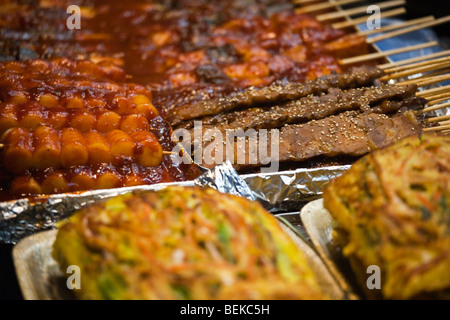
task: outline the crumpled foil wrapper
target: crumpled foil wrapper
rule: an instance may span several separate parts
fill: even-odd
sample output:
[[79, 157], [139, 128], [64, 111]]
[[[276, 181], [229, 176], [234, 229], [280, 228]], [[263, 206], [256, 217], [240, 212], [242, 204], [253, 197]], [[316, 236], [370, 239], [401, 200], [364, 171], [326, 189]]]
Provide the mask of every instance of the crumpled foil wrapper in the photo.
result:
[[245, 175], [241, 176], [248, 185], [256, 198], [268, 211], [273, 213], [299, 211], [307, 203], [320, 197], [324, 189], [330, 180], [341, 175], [350, 168], [350, 164], [349, 165], [333, 166], [310, 169], [299, 169], [288, 171], [274, 173]]
[[224, 164], [217, 166], [210, 171], [207, 172], [195, 180], [194, 179], [194, 183], [199, 186], [208, 186], [217, 190], [222, 193], [227, 193], [239, 196], [245, 197], [251, 200], [257, 200], [253, 192], [245, 181], [239, 175], [233, 167], [230, 161], [226, 161]]
[[343, 173], [350, 166], [342, 166], [312, 169], [303, 169], [274, 173], [243, 175], [239, 175], [230, 163], [226, 162], [205, 173], [193, 181], [179, 182], [121, 188], [106, 190], [97, 190], [80, 193], [61, 194], [44, 197], [39, 201], [30, 201], [26, 199], [0, 203], [0, 243], [15, 243], [27, 236], [35, 233], [53, 228], [57, 222], [68, 217], [76, 211], [96, 202], [108, 199], [118, 195], [134, 191], [159, 190], [171, 185], [184, 186], [206, 186], [211, 187], [223, 193], [227, 193], [245, 197], [251, 200], [259, 200], [268, 211], [274, 212], [294, 210], [299, 211], [305, 203], [320, 196], [329, 180]]

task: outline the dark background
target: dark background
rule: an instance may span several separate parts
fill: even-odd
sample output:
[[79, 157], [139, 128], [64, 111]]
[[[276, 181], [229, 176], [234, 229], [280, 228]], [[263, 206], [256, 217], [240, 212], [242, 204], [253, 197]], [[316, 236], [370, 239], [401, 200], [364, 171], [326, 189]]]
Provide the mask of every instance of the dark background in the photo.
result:
[[[14, 270], [13, 262], [11, 257], [12, 245], [6, 245], [0, 244], [0, 300], [17, 300], [22, 298]], [[437, 18], [448, 15], [450, 15], [450, 0], [407, 0], [407, 14], [399, 18], [407, 20], [422, 17], [429, 15], [433, 15]], [[450, 49], [450, 24], [447, 24], [432, 28], [440, 38], [442, 49]], [[385, 0], [372, 1], [364, 1], [368, 4], [374, 4]], [[359, 2], [358, 6], [362, 5]]]
[[8, 299], [12, 299], [16, 300], [19, 299], [23, 299], [18, 286], [18, 282], [14, 270], [13, 262], [11, 257], [12, 251], [12, 245], [8, 245], [0, 244], [0, 299], [3, 300]]

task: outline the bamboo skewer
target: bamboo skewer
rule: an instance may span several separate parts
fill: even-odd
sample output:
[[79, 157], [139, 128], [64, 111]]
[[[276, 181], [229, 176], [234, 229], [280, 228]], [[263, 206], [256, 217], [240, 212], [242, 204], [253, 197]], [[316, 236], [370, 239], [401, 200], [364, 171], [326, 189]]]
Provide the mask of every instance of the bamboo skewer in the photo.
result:
[[296, 4], [307, 4], [313, 2], [318, 2], [321, 0], [294, 0], [293, 3]]
[[438, 110], [441, 109], [446, 108], [450, 106], [450, 102], [446, 103], [442, 103], [444, 104], [435, 105], [430, 107], [427, 107], [419, 111], [421, 112], [418, 113], [425, 113]]
[[416, 79], [424, 79], [428, 77], [432, 77], [440, 75], [442, 75], [450, 73], [450, 67], [447, 68], [439, 69], [433, 72], [430, 72], [426, 74], [423, 74], [415, 78]]
[[450, 125], [442, 125], [434, 127], [426, 128], [423, 129], [425, 133], [426, 132], [439, 131], [450, 129]]
[[[358, 25], [358, 24], [363, 23], [367, 21], [367, 16], [357, 18], [353, 19], [347, 21], [339, 22], [332, 24], [333, 29], [341, 29]], [[381, 18], [385, 18], [397, 16], [401, 15], [405, 13], [406, 13], [406, 9], [402, 7], [403, 8], [399, 8], [383, 12], [381, 12]]]
[[[380, 78], [380, 80], [398, 79], [412, 75], [421, 73], [426, 72], [433, 71], [450, 67], [450, 61], [446, 62], [433, 64], [431, 65], [427, 65], [420, 67], [410, 69], [399, 72], [391, 73], [387, 75]], [[449, 59], [450, 60], [450, 56]]]
[[450, 74], [446, 74], [444, 75], [440, 75], [432, 77], [428, 77], [423, 79], [413, 79], [400, 82], [396, 83], [398, 85], [404, 85], [415, 84], [419, 87], [425, 86], [427, 85], [439, 83], [445, 81], [450, 80]]
[[[165, 155], [175, 155], [179, 154], [177, 152], [167, 151], [162, 151], [162, 154]], [[0, 149], [4, 148], [5, 145], [2, 143], [0, 143]]]
[[450, 85], [446, 85], [441, 87], [435, 88], [430, 89], [417, 92], [416, 95], [421, 97], [425, 97], [434, 95], [443, 91], [447, 93], [450, 89]]
[[425, 121], [430, 122], [437, 122], [446, 120], [450, 120], [450, 115], [445, 115], [443, 116], [433, 117], [425, 119]]
[[[321, 21], [331, 20], [339, 18], [343, 18], [343, 17], [352, 15], [366, 13], [367, 11], [367, 6], [363, 6], [359, 7], [345, 10], [343, 10], [336, 12], [323, 14], [316, 17], [317, 20], [323, 22]], [[381, 9], [390, 8], [403, 5], [407, 2], [404, 0], [395, 0], [393, 1], [388, 1], [375, 4], [376, 5]]]
[[357, 63], [372, 60], [374, 60], [391, 55], [417, 50], [430, 47], [437, 46], [439, 42], [435, 41], [431, 41], [433, 42], [429, 42], [421, 44], [410, 46], [389, 50], [383, 52], [379, 52], [348, 58], [340, 60], [340, 64], [343, 65]]
[[411, 20], [396, 24], [386, 26], [379, 29], [367, 30], [357, 32], [361, 35], [366, 35], [366, 36], [382, 32], [390, 31], [406, 27], [412, 26], [417, 24], [431, 21], [435, 20], [435, 17], [431, 15], [432, 16], [428, 16], [421, 18]]
[[178, 155], [178, 153], [177, 152], [167, 151], [163, 151], [163, 153], [162, 151], [163, 155]]
[[428, 105], [431, 106], [439, 103], [450, 99], [450, 92], [446, 92], [446, 93], [439, 94], [432, 96], [427, 97], [428, 102], [429, 101]]
[[373, 38], [367, 39], [367, 43], [371, 43], [378, 42], [383, 40], [401, 35], [415, 31], [434, 26], [450, 22], [450, 16], [446, 16], [435, 20], [433, 21], [427, 22], [406, 28], [395, 31], [382, 35]]
[[443, 56], [447, 56], [450, 55], [450, 50], [446, 50], [439, 52], [430, 54], [412, 58], [384, 64], [380, 65], [378, 65], [378, 68], [386, 69], [396, 67], [403, 66], [420, 61], [422, 61], [439, 57]]
[[444, 130], [440, 132], [444, 134], [449, 134], [450, 132], [450, 130], [448, 129], [444, 129]]
[[391, 73], [398, 72], [406, 70], [413, 68], [416, 68], [424, 66], [437, 64], [443, 62], [450, 62], [450, 56], [445, 57], [432, 60], [428, 60], [423, 62], [420, 62], [403, 66], [383, 69], [387, 73]]
[[[450, 100], [450, 97], [445, 97], [447, 98], [438, 99], [428, 103], [428, 106], [433, 106], [443, 102], [448, 101]], [[431, 100], [426, 99], [429, 101]]]
[[412, 78], [408, 79], [404, 79], [403, 81], [407, 81], [416, 82], [424, 81], [429, 78], [431, 78], [437, 76], [443, 76], [450, 73], [450, 67], [446, 67], [448, 68], [438, 69], [437, 71], [424, 73], [425, 74], [414, 74], [416, 75]]
[[321, 3], [317, 4], [314, 4], [296, 9], [295, 8], [295, 13], [308, 13], [332, 8], [343, 5], [357, 2], [361, 2], [363, 0], [337, 0], [339, 1]]

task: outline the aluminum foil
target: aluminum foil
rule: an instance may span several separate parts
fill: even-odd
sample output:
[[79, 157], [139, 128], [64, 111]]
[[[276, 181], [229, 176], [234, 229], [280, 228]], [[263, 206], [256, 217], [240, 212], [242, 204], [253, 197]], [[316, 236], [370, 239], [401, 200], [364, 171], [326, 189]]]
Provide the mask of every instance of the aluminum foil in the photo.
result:
[[76, 211], [96, 202], [108, 199], [118, 195], [134, 191], [157, 190], [172, 185], [193, 185], [192, 181], [187, 182], [169, 183], [103, 190], [88, 191], [81, 193], [75, 193], [52, 195], [44, 198], [31, 201], [27, 199], [0, 203], [0, 243], [16, 243], [23, 238], [37, 232], [53, 228], [57, 222], [68, 217]]
[[245, 197], [251, 200], [256, 200], [257, 198], [254, 193], [248, 185], [235, 170], [232, 165], [230, 161], [226, 161], [224, 164], [217, 166], [210, 171], [205, 173], [194, 181], [196, 185], [203, 186], [208, 186], [213, 188], [223, 193], [227, 193], [231, 194]]
[[350, 168], [350, 164], [341, 166], [334, 166], [311, 169], [298, 169], [294, 170], [274, 173], [245, 175], [241, 177], [249, 186], [257, 200], [261, 202], [265, 209], [273, 213], [293, 211], [299, 211], [308, 202], [316, 199], [320, 197], [324, 189], [330, 180], [340, 175]]
[[23, 199], [15, 201], [0, 203], [0, 243], [16, 243], [24, 237], [41, 231], [53, 228], [57, 222], [68, 217], [76, 211], [96, 202], [111, 198], [118, 195], [134, 191], [158, 190], [171, 185], [184, 186], [206, 186], [214, 188], [221, 192], [242, 196], [252, 200], [260, 201], [267, 210], [274, 213], [292, 210], [297, 211], [307, 202], [320, 196], [329, 180], [343, 173], [350, 166], [340, 166], [312, 169], [300, 169], [275, 173], [240, 175], [235, 171], [231, 164], [227, 162], [214, 168], [193, 181], [170, 183], [102, 190], [88, 191], [89, 192], [52, 195], [32, 202], [27, 199]]
[[16, 243], [23, 238], [29, 235], [45, 230], [53, 228], [57, 222], [68, 217], [76, 211], [96, 202], [109, 199], [115, 196], [135, 191], [158, 190], [172, 185], [183, 186], [208, 186], [216, 189], [221, 192], [243, 196], [255, 201], [253, 193], [229, 162], [215, 168], [192, 181], [169, 183], [120, 188], [105, 190], [99, 190], [89, 191], [82, 193], [75, 193], [52, 195], [31, 201], [27, 199], [0, 203], [0, 243]]

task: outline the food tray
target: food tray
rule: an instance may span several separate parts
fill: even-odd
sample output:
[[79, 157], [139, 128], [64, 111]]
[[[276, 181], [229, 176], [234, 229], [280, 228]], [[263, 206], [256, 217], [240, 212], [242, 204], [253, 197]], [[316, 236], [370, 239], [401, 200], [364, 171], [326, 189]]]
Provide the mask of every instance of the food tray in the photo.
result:
[[323, 199], [321, 198], [313, 201], [304, 206], [300, 213], [302, 224], [312, 244], [321, 258], [340, 285], [346, 292], [350, 292], [361, 295], [361, 291], [358, 287], [353, 273], [348, 262], [343, 256], [339, 246], [334, 242], [332, 237], [333, 227], [333, 220], [330, 214], [323, 206]]
[[94, 203], [122, 194], [135, 191], [157, 190], [171, 185], [186, 186], [198, 185], [203, 186], [209, 185], [223, 192], [229, 192], [247, 197], [251, 200], [259, 200], [268, 211], [274, 213], [300, 210], [301, 206], [311, 200], [319, 197], [329, 180], [340, 175], [347, 170], [350, 166], [336, 166], [313, 169], [299, 169], [274, 173], [245, 175], [239, 176], [229, 163], [225, 163], [216, 167], [193, 181], [177, 182], [102, 190], [89, 191], [81, 193], [73, 193], [54, 195], [46, 197], [40, 202], [33, 202], [27, 199], [0, 203], [0, 243], [15, 243], [27, 236], [35, 233], [53, 228], [56, 222], [69, 216], [77, 210]]
[[[371, 289], [362, 286], [352, 268], [351, 263], [342, 253], [342, 247], [332, 238], [334, 224], [334, 220], [328, 210], [324, 209], [323, 198], [312, 201], [303, 207], [300, 214], [302, 226], [307, 234], [309, 240], [322, 260], [335, 278], [339, 284], [348, 295], [356, 299], [378, 299], [380, 296], [380, 291], [375, 289]], [[367, 273], [367, 278], [371, 275]]]

